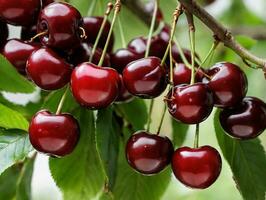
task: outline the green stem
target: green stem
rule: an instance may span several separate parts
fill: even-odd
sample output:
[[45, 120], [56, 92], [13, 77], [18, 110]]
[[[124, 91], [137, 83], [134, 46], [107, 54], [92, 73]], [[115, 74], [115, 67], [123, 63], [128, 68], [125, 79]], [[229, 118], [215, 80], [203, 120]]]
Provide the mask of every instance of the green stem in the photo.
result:
[[147, 131], [149, 132], [150, 131], [151, 117], [154, 104], [154, 99], [152, 99], [150, 103], [148, 116], [147, 127]]
[[62, 108], [67, 95], [68, 90], [69, 86], [67, 86], [62, 97], [61, 98], [61, 99], [58, 105], [56, 113], [57, 115], [61, 113]]
[[190, 42], [191, 50], [191, 79], [190, 83], [191, 85], [195, 83], [195, 31], [191, 29], [189, 29]]
[[97, 0], [92, 0], [91, 6], [90, 7], [87, 13], [87, 16], [92, 16], [93, 12], [94, 12]]
[[154, 10], [153, 12], [151, 24], [148, 37], [146, 49], [145, 56], [146, 59], [149, 55], [149, 54], [151, 43], [152, 35], [154, 31], [156, 19], [158, 7], [158, 0], [155, 0], [154, 6]]
[[165, 102], [164, 104], [163, 113], [162, 114], [158, 128], [157, 133], [157, 135], [159, 135], [162, 127], [166, 112], [166, 108], [167, 109]]
[[198, 148], [199, 146], [199, 124], [196, 124], [195, 138], [194, 141], [194, 148]]
[[114, 15], [112, 20], [110, 29], [108, 35], [104, 48], [102, 53], [101, 58], [98, 64], [98, 66], [102, 66], [107, 50], [112, 34], [112, 33], [114, 26], [116, 20], [119, 12], [120, 12], [121, 3], [120, 0], [117, 0], [115, 4], [115, 10]]
[[211, 48], [210, 49], [203, 61], [201, 62], [200, 67], [204, 67], [203, 66], [209, 58], [210, 58], [217, 47], [219, 43], [218, 41], [214, 41]]
[[183, 62], [186, 66], [190, 66], [190, 65], [187, 59], [184, 54], [184, 52], [180, 44], [177, 40], [178, 39], [174, 38], [174, 41], [178, 49], [180, 55]]
[[122, 45], [123, 48], [126, 48], [126, 43], [125, 36], [123, 28], [120, 17], [118, 17], [118, 22], [120, 34]]

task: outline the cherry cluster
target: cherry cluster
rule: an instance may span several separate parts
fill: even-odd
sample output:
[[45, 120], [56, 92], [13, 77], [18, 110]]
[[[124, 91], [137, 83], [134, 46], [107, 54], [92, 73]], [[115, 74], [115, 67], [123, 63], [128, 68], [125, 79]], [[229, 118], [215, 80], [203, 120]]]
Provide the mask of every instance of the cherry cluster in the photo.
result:
[[[193, 57], [189, 50], [178, 48], [176, 44], [171, 41], [171, 27], [162, 23], [162, 13], [158, 11], [157, 20], [163, 25], [158, 32], [150, 38], [138, 37], [130, 41], [126, 47], [113, 52], [114, 37], [111, 24], [107, 22], [98, 41], [98, 45], [94, 52], [94, 44], [97, 40], [104, 17], [82, 17], [77, 9], [66, 3], [49, 0], [16, 1], [12, 0], [0, 0], [0, 41], [1, 53], [15, 66], [19, 73], [27, 77], [43, 90], [56, 90], [64, 87], [69, 83], [73, 96], [79, 104], [89, 109], [96, 110], [103, 109], [114, 103], [128, 102], [135, 97], [146, 99], [153, 99], [165, 93], [168, 84], [170, 88], [165, 98], [165, 103], [171, 116], [179, 122], [187, 124], [199, 124], [208, 118], [214, 107], [221, 108], [220, 117], [221, 126], [231, 136], [237, 139], [248, 139], [255, 138], [266, 129], [266, 103], [254, 97], [245, 97], [247, 92], [247, 78], [245, 74], [237, 65], [227, 62], [218, 63], [206, 70], [197, 65], [194, 76], [194, 65], [191, 69]], [[175, 152], [172, 142], [166, 137], [162, 137], [144, 130], [139, 130], [129, 138], [126, 148], [126, 156], [129, 164], [137, 171], [143, 174], [149, 175], [158, 173], [171, 163], [174, 174], [183, 184], [193, 188], [207, 188], [217, 179], [220, 173], [222, 163], [220, 155], [217, 150], [209, 146], [204, 146], [192, 148], [186, 147], [178, 148]], [[30, 141], [35, 149], [52, 156], [60, 157], [70, 154], [78, 143], [80, 133], [78, 121], [70, 114], [62, 113], [58, 110], [54, 115], [47, 110], [38, 111], [32, 119], [29, 130]], [[8, 33], [7, 24], [22, 26], [21, 39], [13, 39], [7, 40]], [[171, 45], [171, 56], [165, 54]], [[189, 66], [185, 64], [184, 59], [189, 60]], [[148, 56], [146, 54], [148, 45], [150, 45]], [[168, 67], [174, 65], [173, 71]]]

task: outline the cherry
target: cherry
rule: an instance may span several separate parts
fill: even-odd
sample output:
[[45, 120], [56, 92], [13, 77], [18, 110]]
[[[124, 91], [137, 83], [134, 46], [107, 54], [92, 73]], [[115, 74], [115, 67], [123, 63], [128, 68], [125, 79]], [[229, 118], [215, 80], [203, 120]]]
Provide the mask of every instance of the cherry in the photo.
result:
[[[31, 40], [31, 38], [33, 38], [37, 33], [37, 25], [31, 25], [33, 26], [22, 27], [21, 32], [21, 39], [25, 41]], [[34, 41], [39, 42], [39, 38], [35, 38]]]
[[[180, 51], [178, 49], [176, 45], [173, 45], [172, 47], [172, 51], [173, 59], [174, 59], [176, 63], [183, 63], [183, 62]], [[185, 49], [183, 48], [182, 50], [185, 57], [190, 64], [191, 62], [191, 51], [187, 49]], [[198, 54], [195, 54], [196, 58], [200, 59], [199, 58]], [[195, 66], [197, 66], [197, 63], [195, 63]]]
[[18, 71], [20, 73], [24, 75], [26, 74], [25, 70], [27, 61], [32, 52], [39, 49], [41, 47], [39, 44], [35, 43], [27, 43], [21, 40], [17, 39], [11, 39], [5, 44], [1, 52]]
[[42, 44], [52, 48], [60, 49], [62, 50], [71, 49], [79, 45], [81, 40], [81, 33], [80, 28], [82, 25], [82, 18], [78, 10], [69, 4], [61, 2], [55, 3], [50, 4], [43, 9], [40, 13], [37, 26], [38, 33], [42, 33], [48, 30], [48, 34], [40, 36], [40, 41], [41, 39]]
[[115, 53], [111, 54], [111, 63], [112, 67], [118, 71], [120, 73], [122, 73], [124, 69], [127, 65], [128, 64], [133, 61], [137, 60], [143, 57], [142, 55], [136, 53], [132, 50], [128, 49], [118, 49]]
[[73, 95], [77, 101], [77, 102], [86, 107], [90, 109], [99, 109], [104, 108], [108, 106], [115, 101], [119, 93], [120, 87], [120, 82], [119, 75], [115, 69], [109, 68], [100, 67], [95, 65], [91, 63], [82, 63], [76, 67], [73, 72], [71, 78], [71, 87]]
[[10, 24], [14, 25], [23, 26], [27, 26], [32, 24], [35, 22], [38, 15], [39, 9], [40, 11], [41, 4], [40, 0], [0, 0], [0, 18]]
[[266, 127], [266, 104], [258, 98], [252, 97], [245, 97], [241, 103], [232, 108], [226, 108], [220, 112], [220, 121], [221, 125], [226, 132], [231, 136], [237, 139], [251, 139], [256, 137], [264, 131]]
[[[77, 65], [84, 62], [88, 61], [92, 53], [92, 50], [93, 46], [84, 42], [83, 42], [76, 48], [69, 53], [69, 62], [76, 66]], [[92, 63], [97, 64], [99, 63], [102, 53], [102, 50], [98, 48], [97, 48], [94, 54], [92, 61]], [[110, 67], [111, 65], [110, 57], [108, 53], [106, 53], [105, 56], [104, 60], [103, 65], [107, 67]]]
[[137, 37], [130, 41], [127, 47], [130, 50], [132, 50], [143, 57], [144, 57], [146, 49], [147, 41], [144, 37]]
[[128, 102], [133, 99], [133, 96], [129, 93], [124, 84], [123, 79], [121, 74], [119, 74], [121, 84], [119, 93], [118, 97], [117, 97], [115, 102], [117, 103], [121, 103]]
[[225, 107], [230, 107], [235, 105], [239, 103], [245, 96], [247, 92], [248, 83], [247, 82], [247, 78], [244, 72], [237, 66], [231, 63], [227, 62], [222, 62], [216, 64], [212, 67], [207, 72], [210, 77], [212, 77], [211, 80], [205, 79], [204, 78], [204, 82], [208, 83], [209, 87], [213, 91], [214, 95], [215, 106], [224, 108]]
[[0, 22], [0, 48], [6, 43], [9, 33], [7, 24], [1, 21]]
[[63, 59], [50, 49], [48, 48], [42, 48], [32, 53], [27, 62], [27, 65], [26, 70], [28, 75], [35, 84], [41, 88], [45, 90], [55, 90], [61, 88], [67, 84], [70, 80], [72, 69], [70, 65]]
[[[150, 2], [146, 3], [144, 8], [146, 12], [147, 13], [151, 15], [153, 14], [154, 8], [154, 2], [152, 1], [148, 1]], [[158, 8], [156, 16], [156, 20], [159, 22], [163, 20], [163, 14], [160, 8]]]
[[[104, 18], [99, 16], [98, 17], [92, 16], [94, 17], [85, 17], [83, 18], [84, 24], [84, 28], [86, 32], [89, 37], [87, 37], [87, 42], [90, 43], [94, 44], [101, 27]], [[108, 35], [111, 25], [108, 21], [107, 22], [104, 27], [102, 34], [99, 41], [98, 46], [103, 49], [105, 45]], [[114, 42], [114, 35], [112, 34], [108, 47], [107, 51], [110, 52], [112, 51]]]
[[77, 121], [72, 115], [68, 114], [63, 114], [53, 115], [49, 111], [45, 110], [40, 111], [32, 118], [29, 129], [29, 135], [30, 141], [33, 147], [38, 151], [52, 156], [61, 157], [70, 154], [74, 150], [79, 138], [79, 126]]
[[175, 86], [167, 95], [167, 99], [168, 109], [173, 118], [181, 122], [188, 124], [197, 124], [203, 121], [210, 115], [213, 108], [214, 101], [213, 100], [213, 95], [206, 84], [201, 83], [197, 83], [192, 85], [185, 85], [187, 84]]
[[172, 169], [177, 179], [185, 185], [192, 188], [203, 189], [207, 188], [213, 184], [217, 179], [221, 171], [222, 163], [221, 157], [219, 153], [215, 148], [208, 146], [203, 146], [199, 148], [182, 147], [176, 150], [172, 158]]
[[166, 78], [166, 74], [165, 65], [161, 65], [161, 61], [159, 58], [155, 57], [147, 57], [149, 58], [145, 58], [137, 60], [128, 64], [124, 70], [123, 73], [123, 80], [126, 87], [130, 93], [136, 96], [143, 98], [154, 98], [162, 94], [166, 88], [167, 84]]
[[171, 161], [171, 158], [174, 151], [173, 146], [170, 140], [166, 137], [161, 137], [157, 135], [153, 135], [145, 131], [139, 131], [132, 135], [129, 139], [126, 146], [126, 154], [127, 160], [131, 167], [140, 173], [149, 175], [158, 173], [164, 169]]
[[55, 0], [44, 0], [40, 1], [42, 2], [42, 8], [43, 8], [48, 5], [55, 2], [53, 1]]

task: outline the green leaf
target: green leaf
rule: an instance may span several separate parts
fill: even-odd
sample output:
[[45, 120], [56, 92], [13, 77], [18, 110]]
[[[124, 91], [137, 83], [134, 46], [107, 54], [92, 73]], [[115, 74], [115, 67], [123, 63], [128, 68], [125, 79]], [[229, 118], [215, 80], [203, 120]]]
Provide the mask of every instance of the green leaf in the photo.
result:
[[4, 172], [7, 168], [20, 161], [23, 161], [28, 154], [32, 149], [32, 147], [30, 143], [29, 138], [27, 133], [21, 130], [0, 130], [0, 174]]
[[251, 49], [257, 42], [257, 41], [249, 37], [242, 35], [237, 35], [239, 36], [235, 36], [236, 40], [243, 46], [248, 49]]
[[184, 142], [186, 138], [188, 129], [190, 127], [186, 124], [183, 124], [179, 122], [175, 121], [177, 120], [172, 119], [173, 140], [173, 143], [175, 147], [180, 147]]
[[219, 110], [215, 114], [214, 122], [216, 134], [220, 148], [221, 148], [224, 158], [226, 159], [232, 170], [234, 179], [241, 194], [245, 200], [264, 200], [266, 191], [266, 181], [265, 177], [266, 169], [265, 171], [266, 161], [266, 155], [262, 145], [259, 139], [255, 139], [247, 141], [242, 141], [236, 140], [226, 135], [219, 122]]
[[117, 105], [117, 107], [119, 111], [126, 120], [132, 124], [134, 130], [139, 130], [144, 129], [144, 127], [147, 122], [148, 117], [147, 108], [146, 104], [145, 104], [144, 100], [136, 98], [132, 101], [128, 103]]
[[34, 159], [28, 159], [24, 164], [24, 165], [20, 174], [19, 178], [17, 182], [16, 196], [16, 200], [27, 200], [31, 199], [31, 186], [32, 178], [34, 163]]
[[0, 83], [0, 90], [5, 91], [17, 93], [30, 93], [34, 92], [35, 88], [32, 83], [18, 73], [16, 69], [12, 66], [8, 60], [3, 57], [4, 56], [0, 54], [0, 76], [1, 74]]
[[3, 200], [10, 200], [14, 199], [14, 198], [16, 194], [16, 183], [19, 176], [20, 170], [20, 166], [16, 165], [12, 167], [11, 167], [4, 172], [0, 177], [0, 199]]
[[83, 108], [80, 108], [78, 113], [75, 116], [79, 121], [81, 133], [78, 145], [72, 154], [63, 158], [50, 158], [50, 169], [53, 177], [57, 185], [62, 191], [64, 196], [64, 200], [72, 200], [91, 199], [95, 196], [100, 192], [101, 192], [104, 186], [104, 175], [102, 174], [100, 161], [96, 150], [95, 139], [95, 123], [92, 110], [91, 112]]
[[104, 174], [106, 175], [106, 181], [108, 184], [108, 190], [112, 190], [114, 183], [115, 185], [115, 180], [117, 172], [117, 165], [119, 149], [119, 139], [120, 135], [119, 135], [121, 131], [115, 119], [114, 120], [113, 109], [112, 107], [108, 107], [108, 108], [100, 110], [98, 112], [96, 124], [96, 145], [102, 165], [104, 170]]
[[8, 129], [19, 129], [27, 131], [29, 126], [28, 122], [20, 113], [9, 108], [1, 104], [0, 105], [0, 127]]
[[86, 16], [89, 9], [90, 4], [91, 6], [91, 1], [85, 0], [69, 0], [69, 3], [79, 10], [82, 16]]

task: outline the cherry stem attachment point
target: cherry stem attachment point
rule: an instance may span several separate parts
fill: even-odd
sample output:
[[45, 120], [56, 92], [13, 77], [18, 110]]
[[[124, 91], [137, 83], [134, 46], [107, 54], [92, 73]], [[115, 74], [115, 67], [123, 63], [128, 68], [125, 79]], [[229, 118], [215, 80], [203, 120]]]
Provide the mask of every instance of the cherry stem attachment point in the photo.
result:
[[104, 15], [104, 18], [99, 31], [98, 33], [95, 41], [93, 47], [89, 60], [89, 62], [92, 62], [93, 58], [94, 55], [98, 45], [100, 39], [102, 35], [103, 31], [108, 19], [108, 17], [110, 13], [113, 8], [113, 5], [110, 1], [107, 5], [107, 8]]
[[32, 42], [37, 38], [48, 34], [48, 30], [44, 31], [40, 33], [37, 34], [30, 39], [29, 42]]
[[126, 43], [125, 36], [123, 28], [120, 17], [118, 17], [118, 22], [120, 34], [122, 45], [123, 48], [126, 48]]
[[69, 87], [68, 85], [65, 90], [63, 95], [62, 96], [58, 105], [56, 113], [57, 115], [61, 113], [62, 108], [66, 98]]
[[81, 30], [80, 38], [83, 39], [87, 39], [87, 37], [85, 29], [83, 27], [79, 27], [80, 32]]
[[155, 26], [156, 19], [158, 8], [158, 0], [155, 0], [154, 3], [154, 8], [152, 18], [151, 24], [148, 37], [146, 49], [145, 53], [145, 57], [146, 59], [149, 55], [150, 48], [151, 44], [151, 41]]
[[150, 131], [151, 117], [154, 104], [154, 100], [153, 98], [150, 102], [149, 110], [147, 122], [147, 132], [149, 132]]
[[160, 121], [157, 132], [157, 135], [159, 135], [162, 127], [166, 112], [167, 106], [166, 108], [166, 103], [164, 103], [163, 111]]
[[198, 148], [199, 146], [199, 124], [196, 124], [195, 136], [194, 141], [194, 148]]
[[110, 29], [108, 35], [104, 48], [102, 52], [101, 58], [98, 64], [98, 66], [102, 66], [107, 50], [112, 34], [112, 33], [114, 26], [116, 20], [119, 12], [120, 12], [121, 8], [121, 0], [116, 0], [116, 2], [114, 6], [114, 15], [112, 20]]

